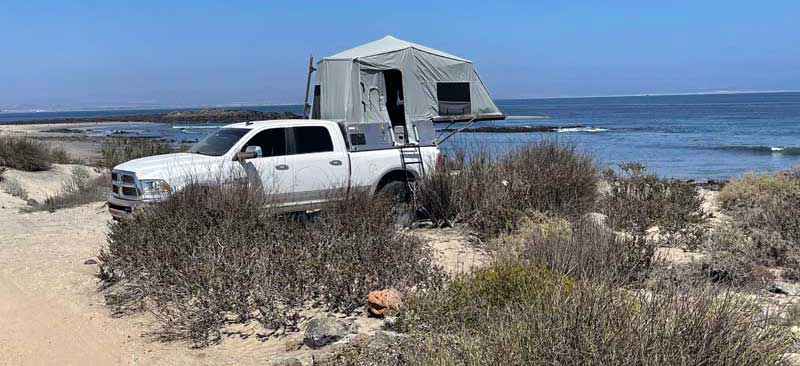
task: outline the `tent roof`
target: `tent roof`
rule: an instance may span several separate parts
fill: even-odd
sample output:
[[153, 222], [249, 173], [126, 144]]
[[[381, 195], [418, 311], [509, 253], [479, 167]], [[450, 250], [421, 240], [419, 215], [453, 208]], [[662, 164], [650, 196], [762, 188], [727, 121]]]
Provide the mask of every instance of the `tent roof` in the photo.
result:
[[471, 61], [431, 48], [396, 38], [390, 35], [388, 35], [383, 38], [356, 47], [324, 58], [328, 60], [337, 59], [354, 59], [389, 53], [411, 48], [438, 56], [471, 63]]

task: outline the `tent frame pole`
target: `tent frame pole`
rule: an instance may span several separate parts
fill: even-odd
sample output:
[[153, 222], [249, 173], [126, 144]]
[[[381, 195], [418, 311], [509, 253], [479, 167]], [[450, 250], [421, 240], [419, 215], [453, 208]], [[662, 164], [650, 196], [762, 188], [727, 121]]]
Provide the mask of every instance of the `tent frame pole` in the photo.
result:
[[310, 89], [311, 74], [316, 70], [313, 66], [313, 54], [309, 54], [309, 61], [307, 77], [303, 107], [303, 119], [310, 119], [309, 110], [311, 106], [308, 102], [308, 98]]
[[448, 135], [443, 138], [439, 139], [438, 140], [434, 142], [438, 145], [440, 145], [453, 136], [458, 133], [471, 126], [475, 123], [479, 121], [477, 116], [474, 116], [473, 118], [469, 120], [466, 124], [455, 131], [452, 132]]

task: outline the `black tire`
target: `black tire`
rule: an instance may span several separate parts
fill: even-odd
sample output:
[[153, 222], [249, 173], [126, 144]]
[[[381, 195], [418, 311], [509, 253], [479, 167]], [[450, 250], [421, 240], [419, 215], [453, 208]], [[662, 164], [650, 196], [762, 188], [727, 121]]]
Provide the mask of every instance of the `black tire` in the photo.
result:
[[392, 213], [394, 217], [396, 226], [401, 227], [408, 227], [416, 220], [416, 212], [412, 206], [410, 194], [405, 182], [399, 181], [391, 181], [379, 189], [379, 190], [376, 194], [376, 198], [388, 200], [392, 205]]
[[405, 182], [399, 181], [391, 181], [381, 187], [377, 193], [377, 197], [389, 200], [394, 203], [410, 203], [410, 198], [408, 189], [406, 186]]

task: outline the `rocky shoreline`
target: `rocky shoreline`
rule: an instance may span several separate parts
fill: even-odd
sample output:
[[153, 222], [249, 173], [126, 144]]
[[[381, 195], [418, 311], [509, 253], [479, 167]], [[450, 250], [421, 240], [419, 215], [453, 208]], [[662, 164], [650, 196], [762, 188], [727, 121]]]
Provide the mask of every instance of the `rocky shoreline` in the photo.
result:
[[138, 114], [126, 114], [97, 117], [64, 118], [52, 119], [30, 120], [4, 122], [0, 124], [12, 124], [16, 125], [29, 124], [48, 124], [81, 123], [120, 122], [146, 122], [180, 124], [185, 123], [204, 123], [208, 122], [227, 123], [232, 123], [261, 120], [288, 119], [302, 118], [303, 117], [291, 112], [267, 112], [243, 109], [227, 109], [206, 108], [194, 110], [166, 112], [162, 113]]

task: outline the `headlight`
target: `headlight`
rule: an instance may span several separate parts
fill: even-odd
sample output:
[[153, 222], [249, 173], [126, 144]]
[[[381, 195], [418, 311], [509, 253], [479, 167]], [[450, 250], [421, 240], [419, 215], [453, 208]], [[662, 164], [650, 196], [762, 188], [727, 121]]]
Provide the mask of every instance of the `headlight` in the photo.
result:
[[167, 182], [163, 180], [139, 180], [142, 186], [143, 194], [144, 198], [158, 198], [166, 195], [171, 192], [171, 188]]

